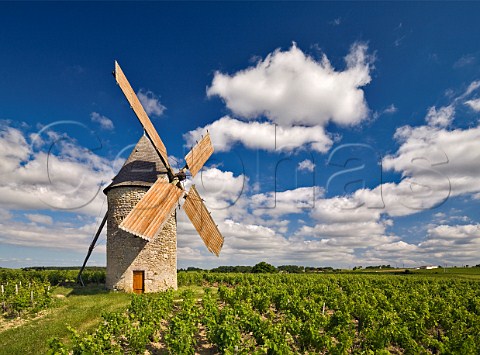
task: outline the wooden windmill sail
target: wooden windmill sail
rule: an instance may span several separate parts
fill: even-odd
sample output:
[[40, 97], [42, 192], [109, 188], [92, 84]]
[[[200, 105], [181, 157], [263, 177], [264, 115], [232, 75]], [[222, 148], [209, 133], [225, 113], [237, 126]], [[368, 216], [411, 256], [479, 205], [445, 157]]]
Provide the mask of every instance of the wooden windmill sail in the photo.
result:
[[[208, 132], [191, 150], [185, 157], [186, 163], [184, 167], [175, 173], [169, 163], [167, 149], [153, 125], [119, 65], [116, 61], [113, 73], [117, 82], [144, 129], [146, 135], [139, 142], [119, 174], [105, 192], [113, 186], [146, 186], [146, 190], [118, 225], [120, 229], [132, 235], [142, 239], [146, 243], [157, 242], [156, 238], [171, 218], [180, 198], [184, 197], [183, 209], [197, 231], [209, 251], [218, 256], [222, 248], [224, 239], [194, 185], [187, 192], [181, 182], [186, 179], [188, 170], [193, 178], [197, 175], [214, 151]], [[129, 169], [129, 174], [125, 173], [128, 164], [152, 164], [162, 174], [154, 175], [150, 173], [144, 174], [149, 169]], [[79, 275], [81, 282], [81, 274], [95, 245], [97, 239], [107, 219], [108, 211], [91, 245]], [[129, 177], [122, 181], [122, 175], [128, 175]], [[158, 251], [152, 251], [150, 255], [156, 255]], [[156, 157], [152, 157], [152, 150], [156, 153]], [[108, 273], [108, 254], [107, 256], [107, 275]], [[148, 160], [143, 156], [148, 155]], [[113, 206], [117, 201], [112, 201]], [[141, 159], [137, 155], [143, 155]], [[152, 175], [156, 180], [152, 181]], [[131, 260], [135, 260], [134, 255]], [[143, 172], [144, 176], [140, 176]]]

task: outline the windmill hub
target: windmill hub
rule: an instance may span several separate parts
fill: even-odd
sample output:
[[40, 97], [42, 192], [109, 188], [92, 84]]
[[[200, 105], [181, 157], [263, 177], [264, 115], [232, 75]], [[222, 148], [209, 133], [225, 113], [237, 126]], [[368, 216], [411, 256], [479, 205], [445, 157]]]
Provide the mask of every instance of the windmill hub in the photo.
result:
[[187, 176], [187, 175], [183, 168], [182, 170], [181, 170], [177, 173], [173, 176], [178, 179], [179, 182], [186, 180]]

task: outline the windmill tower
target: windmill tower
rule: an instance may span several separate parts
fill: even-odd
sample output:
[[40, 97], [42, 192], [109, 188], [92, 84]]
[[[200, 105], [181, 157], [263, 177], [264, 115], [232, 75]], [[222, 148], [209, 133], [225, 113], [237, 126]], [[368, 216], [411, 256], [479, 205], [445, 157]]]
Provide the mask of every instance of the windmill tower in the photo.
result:
[[83, 283], [81, 275], [103, 227], [107, 223], [107, 267], [106, 288], [129, 292], [155, 292], [177, 287], [177, 247], [176, 224], [176, 207], [180, 197], [185, 199], [182, 207], [210, 251], [218, 256], [223, 245], [223, 238], [194, 186], [186, 193], [183, 183], [189, 170], [193, 177], [198, 173], [214, 151], [208, 132], [185, 157], [186, 165], [176, 173], [170, 168], [166, 148], [117, 62], [115, 62], [114, 76], [145, 131], [121, 169], [104, 191], [107, 196], [108, 210], [91, 244], [78, 278]]

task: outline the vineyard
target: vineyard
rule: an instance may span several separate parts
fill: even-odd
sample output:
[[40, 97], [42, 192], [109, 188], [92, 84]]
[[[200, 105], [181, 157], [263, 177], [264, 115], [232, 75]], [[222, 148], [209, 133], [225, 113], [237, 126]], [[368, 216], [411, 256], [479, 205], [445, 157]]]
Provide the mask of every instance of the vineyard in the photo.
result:
[[133, 296], [127, 310], [103, 313], [103, 322], [92, 331], [84, 334], [70, 327], [71, 338], [67, 341], [54, 338], [49, 340], [49, 352], [53, 354], [158, 353], [187, 354], [202, 353], [243, 354], [307, 354], [480, 354], [480, 283], [475, 280], [404, 275], [298, 275], [276, 274], [269, 275], [192, 273], [179, 273], [179, 283], [183, 286], [181, 291], [147, 295]]
[[[54, 301], [51, 293], [52, 287], [63, 284], [74, 283], [79, 270], [31, 270], [27, 271], [2, 269], [0, 272], [0, 288], [1, 318], [7, 319], [35, 314], [39, 311], [48, 308]], [[100, 283], [105, 281], [105, 273], [102, 271], [96, 271], [86, 270], [84, 277], [87, 283], [95, 282]]]
[[2, 271], [0, 274], [0, 290], [2, 317], [7, 318], [11, 318], [23, 316], [29, 314], [34, 314], [39, 311], [48, 307], [52, 302], [50, 289], [51, 289], [50, 283], [46, 280], [44, 276], [30, 277], [20, 272]]

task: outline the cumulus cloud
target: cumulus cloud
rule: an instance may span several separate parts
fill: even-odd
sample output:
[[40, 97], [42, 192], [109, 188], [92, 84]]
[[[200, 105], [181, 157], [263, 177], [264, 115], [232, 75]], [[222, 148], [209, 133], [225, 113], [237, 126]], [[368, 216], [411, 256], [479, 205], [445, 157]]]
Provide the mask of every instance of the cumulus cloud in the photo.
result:
[[315, 168], [315, 164], [311, 160], [307, 159], [305, 159], [298, 164], [298, 168], [300, 171], [304, 171], [313, 172]]
[[473, 100], [468, 100], [464, 103], [467, 105], [472, 109], [477, 112], [480, 112], [480, 99], [471, 99]]
[[436, 107], [430, 107], [425, 118], [428, 124], [432, 126], [445, 127], [449, 125], [452, 121], [454, 117], [455, 111], [454, 107], [451, 105], [439, 108], [437, 111]]
[[469, 85], [463, 94], [459, 96], [456, 100], [460, 100], [470, 95], [476, 90], [479, 88], [480, 88], [480, 80], [476, 80], [469, 84]]
[[[72, 210], [78, 213], [97, 214], [103, 203], [104, 198], [101, 188], [107, 184], [115, 174], [112, 168], [112, 162], [95, 154], [90, 150], [80, 147], [72, 140], [53, 132], [45, 132], [44, 136], [36, 140], [36, 144], [29, 144], [27, 134], [15, 128], [3, 125], [0, 129], [0, 145], [5, 148], [0, 151], [0, 166], [2, 173], [2, 178], [0, 182], [0, 203], [6, 208], [29, 210], [41, 209], [60, 210]], [[40, 148], [49, 146], [53, 144], [54, 149], [47, 153]]]
[[[225, 246], [219, 259], [215, 259], [217, 264], [229, 264], [252, 263], [264, 260], [278, 264], [291, 262], [315, 265], [322, 264], [338, 265], [403, 264], [410, 266], [443, 263], [474, 263], [479, 251], [479, 227], [464, 216], [436, 214], [425, 231], [425, 240], [408, 242], [390, 231], [394, 223], [392, 217], [410, 215], [439, 205], [451, 197], [468, 194], [477, 199], [480, 194], [480, 169], [475, 162], [480, 161], [480, 126], [454, 130], [451, 124], [458, 104], [462, 103], [480, 86], [480, 82], [472, 82], [462, 95], [452, 99], [451, 105], [429, 108], [425, 118], [427, 124], [416, 127], [404, 126], [397, 129], [394, 138], [399, 144], [398, 151], [383, 158], [382, 165], [385, 170], [398, 172], [403, 178], [398, 182], [387, 182], [372, 188], [359, 189], [349, 195], [326, 198], [323, 191], [304, 187], [283, 191], [259, 192], [250, 188], [247, 181], [246, 192], [231, 208], [211, 212], [225, 237]], [[266, 149], [265, 136], [254, 135], [261, 130], [261, 125], [247, 134], [238, 132], [252, 124], [267, 125], [271, 122], [244, 122], [227, 117], [222, 119], [226, 127], [232, 124], [233, 138], [224, 127], [216, 140], [222, 148], [238, 141], [256, 148]], [[199, 248], [202, 242], [192, 230], [192, 237], [179, 238], [179, 246], [192, 249]], [[194, 260], [200, 264], [204, 261], [197, 255], [183, 257], [179, 255], [180, 262]], [[225, 180], [219, 183], [228, 185], [227, 180], [235, 180], [235, 176], [216, 171]], [[207, 127], [214, 137], [213, 131], [222, 125], [215, 126], [216, 122]], [[219, 205], [222, 200], [222, 194], [217, 194], [214, 198]], [[229, 190], [238, 191], [234, 183]], [[465, 223], [462, 225], [448, 225], [448, 223]], [[391, 106], [387, 111], [394, 111], [396, 106]], [[306, 161], [301, 167], [311, 166]]]
[[91, 121], [100, 124], [101, 128], [104, 129], [108, 130], [112, 130], [114, 129], [114, 125], [112, 121], [107, 117], [100, 114], [96, 112], [92, 112], [90, 115], [91, 119]]
[[[215, 192], [207, 186], [202, 186], [197, 176], [194, 181], [207, 206], [225, 206], [236, 200], [227, 208], [211, 208], [212, 216], [219, 226], [220, 230], [225, 238], [225, 243], [219, 258], [215, 258], [209, 254], [187, 217], [182, 212], [177, 215], [178, 227], [179, 265], [186, 265], [213, 266], [223, 264], [251, 264], [264, 260], [274, 263], [290, 263], [301, 259], [315, 264], [320, 260], [347, 260], [352, 257], [350, 247], [342, 247], [333, 252], [322, 247], [324, 242], [310, 240], [306, 242], [301, 235], [294, 238], [287, 237], [289, 221], [283, 216], [293, 213], [307, 213], [314, 206], [316, 195], [321, 196], [323, 191], [311, 191], [315, 188], [300, 188], [289, 191], [277, 192], [275, 208], [264, 208], [275, 202], [275, 193], [256, 194], [250, 195], [251, 189], [247, 180], [240, 182], [245, 178], [241, 175], [236, 176], [230, 172], [212, 168], [205, 171], [204, 182], [210, 182], [211, 186], [223, 190]], [[216, 181], [209, 181], [209, 176]]]
[[[398, 151], [384, 158], [383, 168], [403, 175], [400, 182], [383, 184], [371, 189], [359, 189], [350, 195], [326, 198], [322, 189], [305, 187], [284, 191], [268, 191], [260, 193], [249, 185], [248, 177], [208, 166], [194, 179], [185, 184], [195, 183], [225, 238], [225, 244], [220, 258], [211, 257], [187, 217], [182, 212], [178, 213], [178, 239], [179, 263], [209, 267], [221, 264], [251, 264], [264, 260], [277, 264], [299, 262], [312, 265], [353, 265], [403, 262], [412, 266], [443, 261], [450, 263], [472, 263], [479, 250], [478, 225], [470, 224], [451, 226], [446, 223], [473, 223], [459, 215], [456, 219], [438, 215], [426, 232], [426, 239], [420, 242], [409, 243], [388, 231], [394, 222], [389, 217], [413, 214], [442, 202], [447, 197], [470, 193], [474, 199], [480, 195], [480, 171], [476, 162], [480, 160], [480, 127], [452, 129], [450, 123], [456, 109], [454, 104], [430, 109], [426, 119], [428, 124], [416, 127], [406, 126], [397, 129], [395, 137], [399, 144]], [[72, 141], [60, 140], [49, 160], [50, 179], [45, 173], [47, 154], [42, 150], [57, 134], [53, 132], [32, 142], [32, 137], [17, 129], [6, 126], [0, 130], [0, 142], [5, 149], [0, 152], [0, 164], [3, 174], [0, 184], [0, 203], [7, 208], [32, 209], [46, 209], [44, 200], [55, 206], [66, 207], [78, 202], [114, 175], [110, 162], [78, 146]], [[333, 142], [320, 125], [283, 126], [274, 122], [247, 122], [225, 117], [208, 126], [216, 148], [227, 150], [236, 142], [241, 142], [248, 147], [269, 150], [275, 150], [275, 130], [277, 130], [276, 149], [287, 151], [306, 146], [318, 151], [326, 151]], [[12, 220], [11, 212], [0, 209], [0, 243], [45, 247], [84, 248], [90, 241], [96, 225], [92, 216], [98, 216], [103, 200], [96, 196], [91, 204], [73, 212], [87, 213], [84, 230], [74, 223], [60, 223], [46, 215], [34, 212], [24, 215], [30, 222], [24, 223]], [[299, 159], [298, 169], [311, 170], [314, 161]], [[200, 133], [199, 129], [185, 135], [187, 142], [193, 143]], [[470, 94], [480, 86], [472, 83], [465, 92]]]
[[207, 207], [213, 210], [218, 210], [225, 209], [235, 204], [246, 191], [248, 180], [244, 175], [235, 176], [231, 171], [223, 171], [217, 168], [204, 168], [191, 182], [187, 181], [187, 188], [190, 183], [194, 184], [201, 195], [206, 201]]
[[466, 225], [443, 225], [433, 226], [428, 229], [425, 240], [418, 243], [409, 243], [402, 241], [377, 246], [366, 252], [364, 257], [380, 260], [402, 262], [410, 266], [416, 266], [428, 264], [470, 264], [478, 263], [478, 255], [480, 251], [480, 225], [476, 224], [470, 224]]
[[282, 217], [288, 214], [305, 212], [314, 209], [319, 196], [323, 195], [323, 190], [317, 187], [311, 186], [313, 187], [301, 187], [291, 190], [271, 192], [256, 194], [250, 197], [250, 207], [255, 215], [267, 215], [270, 217]]
[[314, 151], [325, 152], [330, 148], [333, 143], [332, 138], [327, 134], [322, 126], [305, 127], [305, 126], [282, 127], [269, 122], [245, 122], [226, 116], [206, 126], [183, 134], [188, 146], [193, 146], [195, 142], [201, 139], [201, 136], [207, 129], [210, 133], [212, 143], [217, 151], [229, 151], [235, 143], [240, 142], [246, 147], [252, 149], [260, 149], [270, 151], [291, 151], [303, 147], [308, 147]]
[[323, 129], [330, 122], [345, 126], [357, 125], [368, 117], [369, 111], [362, 88], [371, 81], [370, 73], [374, 59], [368, 52], [368, 46], [363, 43], [354, 43], [345, 57], [345, 69], [335, 70], [325, 54], [319, 61], [307, 55], [294, 44], [286, 51], [277, 49], [255, 65], [230, 75], [217, 71], [207, 92], [208, 97], [219, 96], [233, 113], [234, 118], [226, 116], [204, 127], [200, 127], [183, 135], [188, 145], [192, 145], [207, 128], [210, 132], [212, 141], [218, 150], [229, 150], [234, 143], [238, 142], [251, 149], [290, 151], [298, 149], [309, 149], [323, 153], [329, 150], [335, 139]]
[[[400, 204], [405, 198], [397, 184], [390, 183], [381, 185], [386, 190], [385, 208], [371, 208], [384, 203], [376, 190], [361, 189], [349, 196], [339, 196], [325, 199], [323, 190], [305, 187], [283, 191], [251, 194], [247, 179], [245, 188], [236, 203], [227, 209], [212, 210], [212, 214], [225, 238], [225, 243], [220, 258], [208, 259], [208, 253], [188, 221], [179, 214], [179, 247], [188, 252], [184, 255], [179, 254], [179, 264], [191, 265], [193, 263], [200, 265], [249, 264], [264, 260], [277, 264], [293, 262], [314, 265], [325, 264], [343, 266], [347, 264], [354, 265], [404, 263], [410, 266], [432, 263], [440, 257], [450, 263], [460, 263], [471, 259], [461, 257], [453, 248], [442, 250], [447, 235], [454, 236], [453, 229], [443, 229], [443, 238], [439, 237], [442, 228], [430, 227], [425, 240], [417, 243], [408, 243], [387, 231], [394, 223], [388, 216], [417, 213], [419, 211]], [[219, 179], [214, 185], [218, 184], [228, 186], [225, 193], [210, 194], [207, 188], [201, 193], [207, 204], [212, 198], [215, 204], [222, 205], [224, 196], [229, 201], [241, 191], [238, 181], [239, 176], [213, 168], [210, 172]], [[471, 227], [457, 227], [466, 236], [455, 239], [460, 244], [469, 240], [465, 234], [474, 233], [474, 237], [470, 237], [474, 243], [476, 231]], [[312, 217], [311, 222], [294, 227], [288, 215], [296, 214], [299, 218]], [[200, 249], [201, 255], [191, 251]], [[392, 195], [400, 200], [391, 200]]]
[[[7, 244], [20, 246], [59, 249], [78, 251], [79, 250], [85, 250], [91, 242], [93, 235], [98, 227], [99, 220], [90, 217], [86, 223], [79, 225], [77, 220], [76, 223], [55, 220], [51, 220], [52, 223], [46, 223], [35, 221], [35, 223], [23, 223], [16, 220], [0, 220], [0, 244]], [[95, 249], [98, 252], [105, 252], [104, 244]], [[106, 234], [105, 228], [100, 239], [104, 239]], [[38, 219], [38, 215], [32, 215], [34, 219]]]
[[32, 222], [39, 224], [50, 225], [53, 223], [53, 220], [51, 216], [40, 214], [26, 214], [25, 216]]
[[453, 197], [468, 194], [475, 198], [480, 191], [480, 168], [476, 162], [480, 160], [480, 126], [464, 129], [450, 129], [433, 126], [426, 125], [416, 127], [404, 126], [397, 129], [395, 138], [400, 142], [400, 146], [395, 154], [385, 156], [382, 161], [382, 168], [387, 171], [394, 171], [402, 175], [402, 179], [398, 182], [387, 182], [372, 188], [358, 189], [351, 196], [337, 197], [329, 200], [335, 205], [320, 206], [318, 201], [319, 210], [315, 211], [317, 218], [330, 213], [335, 206], [332, 218], [340, 218], [344, 215], [347, 220], [359, 216], [370, 216], [377, 218], [376, 214], [380, 212], [392, 217], [410, 215], [438, 207]]
[[303, 226], [296, 234], [311, 238], [315, 238], [323, 241], [326, 246], [332, 247], [365, 248], [388, 244], [392, 243], [400, 239], [395, 236], [389, 236], [385, 235], [386, 223], [372, 222], [333, 223], [327, 224], [318, 224], [313, 227], [307, 226]]
[[[222, 253], [218, 259], [209, 258], [201, 240], [182, 214], [178, 214], [179, 228], [179, 247], [189, 252], [185, 255], [179, 254], [179, 263], [187, 265], [194, 263], [198, 265], [208, 265], [256, 263], [262, 259], [276, 264], [298, 262], [316, 265], [320, 263], [340, 266], [346, 263], [360, 263], [356, 253], [380, 244], [397, 242], [398, 237], [386, 234], [386, 228], [392, 224], [391, 220], [382, 219], [379, 211], [360, 208], [346, 212], [341, 209], [339, 204], [353, 204], [346, 198], [325, 199], [323, 190], [313, 187], [302, 187], [291, 190], [250, 194], [251, 190], [247, 179], [245, 191], [233, 206], [222, 210], [212, 210], [212, 214], [225, 238], [225, 242]], [[240, 190], [238, 184], [234, 183], [237, 178], [227, 172], [215, 171], [229, 190], [236, 195]], [[314, 217], [314, 225], [290, 226], [291, 222], [287, 215], [306, 216]], [[221, 206], [223, 197], [229, 193], [210, 195], [206, 189], [201, 194], [209, 205], [211, 199]], [[190, 251], [200, 249], [204, 259]]]
[[375, 120], [379, 118], [380, 116], [385, 115], [391, 115], [397, 112], [398, 110], [398, 109], [394, 104], [390, 104], [389, 106], [384, 109], [380, 111], [375, 111], [372, 116]]
[[[315, 202], [315, 207], [310, 214], [315, 220], [321, 223], [359, 223], [377, 221], [380, 219], [382, 211], [380, 208], [374, 208], [382, 204], [380, 195], [375, 196], [374, 193], [368, 190], [359, 190], [352, 196], [338, 196], [326, 199], [320, 199]], [[362, 191], [369, 191], [368, 196], [366, 197], [361, 195]]]
[[383, 110], [383, 113], [388, 114], [392, 114], [397, 112], [398, 111], [397, 107], [393, 104], [392, 104], [387, 107], [387, 108]]
[[413, 127], [408, 125], [397, 128], [394, 138], [401, 144], [396, 153], [385, 157], [382, 162], [383, 169], [387, 171], [391, 170], [402, 174], [402, 180], [397, 183], [385, 183], [370, 190], [366, 189], [356, 191], [354, 197], [366, 203], [375, 196], [382, 195], [382, 199], [385, 204], [385, 212], [392, 216], [410, 215], [426, 209], [433, 208], [443, 203], [452, 197], [467, 194], [472, 194], [474, 199], [480, 190], [480, 168], [476, 163], [480, 158], [480, 126], [463, 129], [454, 129], [450, 127], [458, 104], [480, 87], [480, 81], [473, 81], [462, 94], [452, 99], [452, 104], [438, 108], [430, 107], [426, 116], [427, 125]]
[[383, 167], [388, 170], [393, 170], [399, 172], [404, 176], [418, 179], [418, 184], [431, 189], [430, 193], [431, 197], [444, 195], [446, 189], [451, 189], [451, 197], [467, 193], [475, 193], [480, 191], [480, 182], [478, 178], [480, 174], [480, 167], [477, 163], [480, 159], [480, 126], [464, 129], [447, 130], [428, 126], [411, 127], [406, 126], [398, 129], [395, 137], [403, 142], [395, 155], [385, 157], [383, 161]]
[[136, 93], [141, 103], [145, 110], [148, 115], [161, 116], [166, 108], [165, 106], [160, 103], [159, 97], [155, 95], [152, 91], [148, 90], [141, 89]]
[[343, 71], [335, 71], [325, 54], [319, 62], [302, 52], [294, 43], [288, 51], [276, 50], [254, 66], [230, 75], [216, 72], [212, 84], [207, 91], [208, 96], [219, 96], [224, 100], [227, 106], [234, 114], [244, 118], [251, 119], [264, 115], [273, 122], [285, 126], [297, 124], [312, 126], [319, 125], [323, 126], [330, 121], [343, 125], [356, 125], [368, 116], [368, 109], [362, 88], [371, 81], [370, 72], [373, 59], [367, 52], [367, 44], [354, 43], [345, 59], [346, 67]]
[[[3, 207], [0, 211], [0, 243], [28, 247], [39, 247], [77, 251], [85, 249], [89, 244], [98, 225], [98, 215], [106, 209], [105, 198], [101, 190], [114, 175], [111, 162], [76, 144], [75, 140], [51, 130], [43, 131], [41, 137], [37, 134], [31, 135], [21, 130], [4, 124], [0, 128], [0, 145], [5, 148], [0, 151], [0, 160], [2, 175], [0, 182], [0, 203]], [[37, 212], [45, 210], [53, 211], [48, 214]], [[43, 150], [53, 147], [49, 154]], [[106, 251], [101, 246], [98, 250]], [[56, 214], [59, 210], [63, 213]]]
[[18, 130], [12, 127], [6, 126], [5, 125], [0, 127], [0, 141], [2, 146], [0, 164], [0, 170], [3, 175], [12, 173], [18, 166], [19, 162], [26, 160], [30, 154], [30, 148], [23, 134]]

